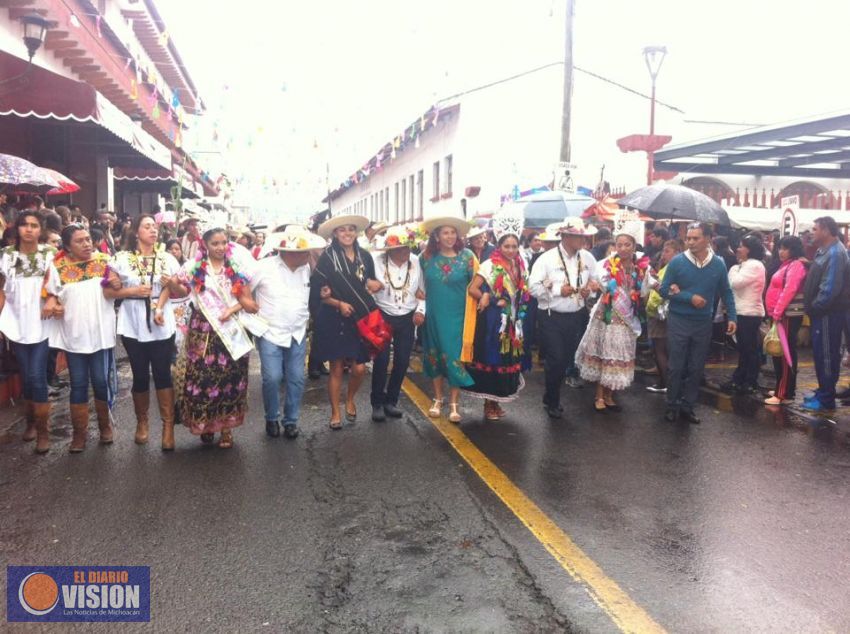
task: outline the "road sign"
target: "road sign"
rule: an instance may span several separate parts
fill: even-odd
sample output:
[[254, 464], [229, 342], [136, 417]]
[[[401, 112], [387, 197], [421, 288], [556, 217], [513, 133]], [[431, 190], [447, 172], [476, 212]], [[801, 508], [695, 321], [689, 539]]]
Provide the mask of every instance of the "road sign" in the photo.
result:
[[799, 195], [790, 196], [781, 198], [780, 204], [783, 209], [790, 208], [795, 210], [799, 210], [800, 204]]
[[557, 164], [554, 171], [554, 180], [555, 189], [571, 193], [575, 193], [575, 184], [571, 172], [577, 167], [573, 164], [561, 161]]
[[797, 221], [795, 211], [790, 207], [786, 207], [783, 213], [781, 227], [782, 236], [797, 236]]

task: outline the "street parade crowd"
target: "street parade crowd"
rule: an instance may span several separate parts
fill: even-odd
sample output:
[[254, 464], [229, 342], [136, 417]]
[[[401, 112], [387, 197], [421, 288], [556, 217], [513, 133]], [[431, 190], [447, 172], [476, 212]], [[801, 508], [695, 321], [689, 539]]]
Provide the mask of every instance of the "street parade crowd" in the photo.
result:
[[371, 366], [371, 419], [400, 418], [399, 396], [415, 347], [421, 344], [423, 373], [432, 380], [433, 400], [428, 415], [462, 423], [461, 392], [483, 401], [483, 418], [494, 422], [507, 415], [502, 406], [520, 396], [535, 349], [545, 373], [544, 409], [552, 420], [563, 417], [562, 388], [594, 384], [594, 412], [620, 411], [616, 395], [634, 381], [638, 337], [649, 340], [657, 367], [657, 383], [647, 388], [666, 397], [665, 421], [701, 422], [694, 408], [712, 341], [735, 335], [739, 363], [724, 389], [737, 393], [755, 393], [766, 350], [772, 358], [777, 381], [764, 402], [782, 406], [795, 398], [798, 332], [808, 319], [819, 388], [802, 405], [812, 411], [829, 411], [850, 392], [836, 394], [843, 333], [849, 330], [850, 262], [836, 222], [828, 215], [816, 220], [810, 240], [752, 233], [735, 238], [736, 250], [707, 223], [654, 224], [643, 245], [643, 228], [628, 222], [613, 230], [589, 226], [579, 217], [568, 217], [539, 233], [525, 229], [523, 217], [509, 210], [497, 212], [488, 224], [472, 224], [459, 215], [428, 217], [420, 224], [387, 227], [352, 213], [332, 216], [313, 230], [293, 225], [279, 226], [267, 236], [202, 226], [196, 217], [165, 225], [155, 212], [121, 220], [103, 209], [91, 220], [78, 209], [47, 207], [37, 195], [0, 201], [5, 228], [0, 256], [0, 331], [13, 349], [22, 375], [26, 422], [23, 438], [39, 453], [50, 451], [48, 386], [55, 381], [57, 353], [64, 352], [70, 379], [71, 454], [84, 451], [88, 437], [91, 392], [100, 444], [113, 443], [112, 407], [116, 392], [115, 349], [120, 340], [131, 367], [136, 444], [146, 444], [151, 434], [151, 381], [159, 414], [161, 450], [174, 450], [176, 421], [206, 443], [229, 449], [246, 416], [250, 352], [256, 348], [261, 368], [265, 431], [271, 437], [296, 438], [306, 378], [328, 374], [329, 428], [336, 430], [358, 418], [355, 398]]

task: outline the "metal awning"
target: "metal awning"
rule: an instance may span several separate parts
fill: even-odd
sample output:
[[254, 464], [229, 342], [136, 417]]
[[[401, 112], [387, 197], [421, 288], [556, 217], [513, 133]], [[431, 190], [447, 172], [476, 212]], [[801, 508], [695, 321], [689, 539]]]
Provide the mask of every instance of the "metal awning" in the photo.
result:
[[802, 178], [850, 178], [850, 111], [794, 122], [754, 128], [731, 135], [670, 147], [655, 153], [654, 170], [683, 173], [761, 175], [786, 176]]

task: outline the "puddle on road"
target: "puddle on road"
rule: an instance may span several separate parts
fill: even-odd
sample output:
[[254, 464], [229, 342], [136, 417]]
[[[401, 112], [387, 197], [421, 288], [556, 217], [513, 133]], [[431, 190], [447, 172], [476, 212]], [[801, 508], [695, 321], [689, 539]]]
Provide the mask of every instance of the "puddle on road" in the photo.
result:
[[781, 428], [795, 428], [818, 440], [844, 447], [850, 447], [850, 423], [825, 416], [802, 414], [786, 407], [765, 405], [751, 396], [732, 396], [704, 386], [700, 393], [700, 402], [721, 412], [733, 413], [738, 416], [752, 419]]

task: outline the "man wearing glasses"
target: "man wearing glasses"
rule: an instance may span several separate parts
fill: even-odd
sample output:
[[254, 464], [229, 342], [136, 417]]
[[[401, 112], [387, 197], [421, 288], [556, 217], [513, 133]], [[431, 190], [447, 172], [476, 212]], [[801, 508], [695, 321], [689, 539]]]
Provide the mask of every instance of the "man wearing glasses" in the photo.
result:
[[672, 422], [679, 418], [693, 424], [701, 423], [694, 410], [704, 367], [710, 349], [715, 298], [720, 293], [728, 315], [728, 335], [736, 332], [736, 313], [734, 299], [728, 280], [726, 265], [722, 259], [714, 254], [710, 246], [712, 235], [711, 227], [706, 223], [695, 222], [688, 225], [686, 237], [687, 250], [670, 260], [659, 292], [663, 298], [670, 300], [668, 319], [668, 348], [670, 355], [668, 380], [666, 420]]

